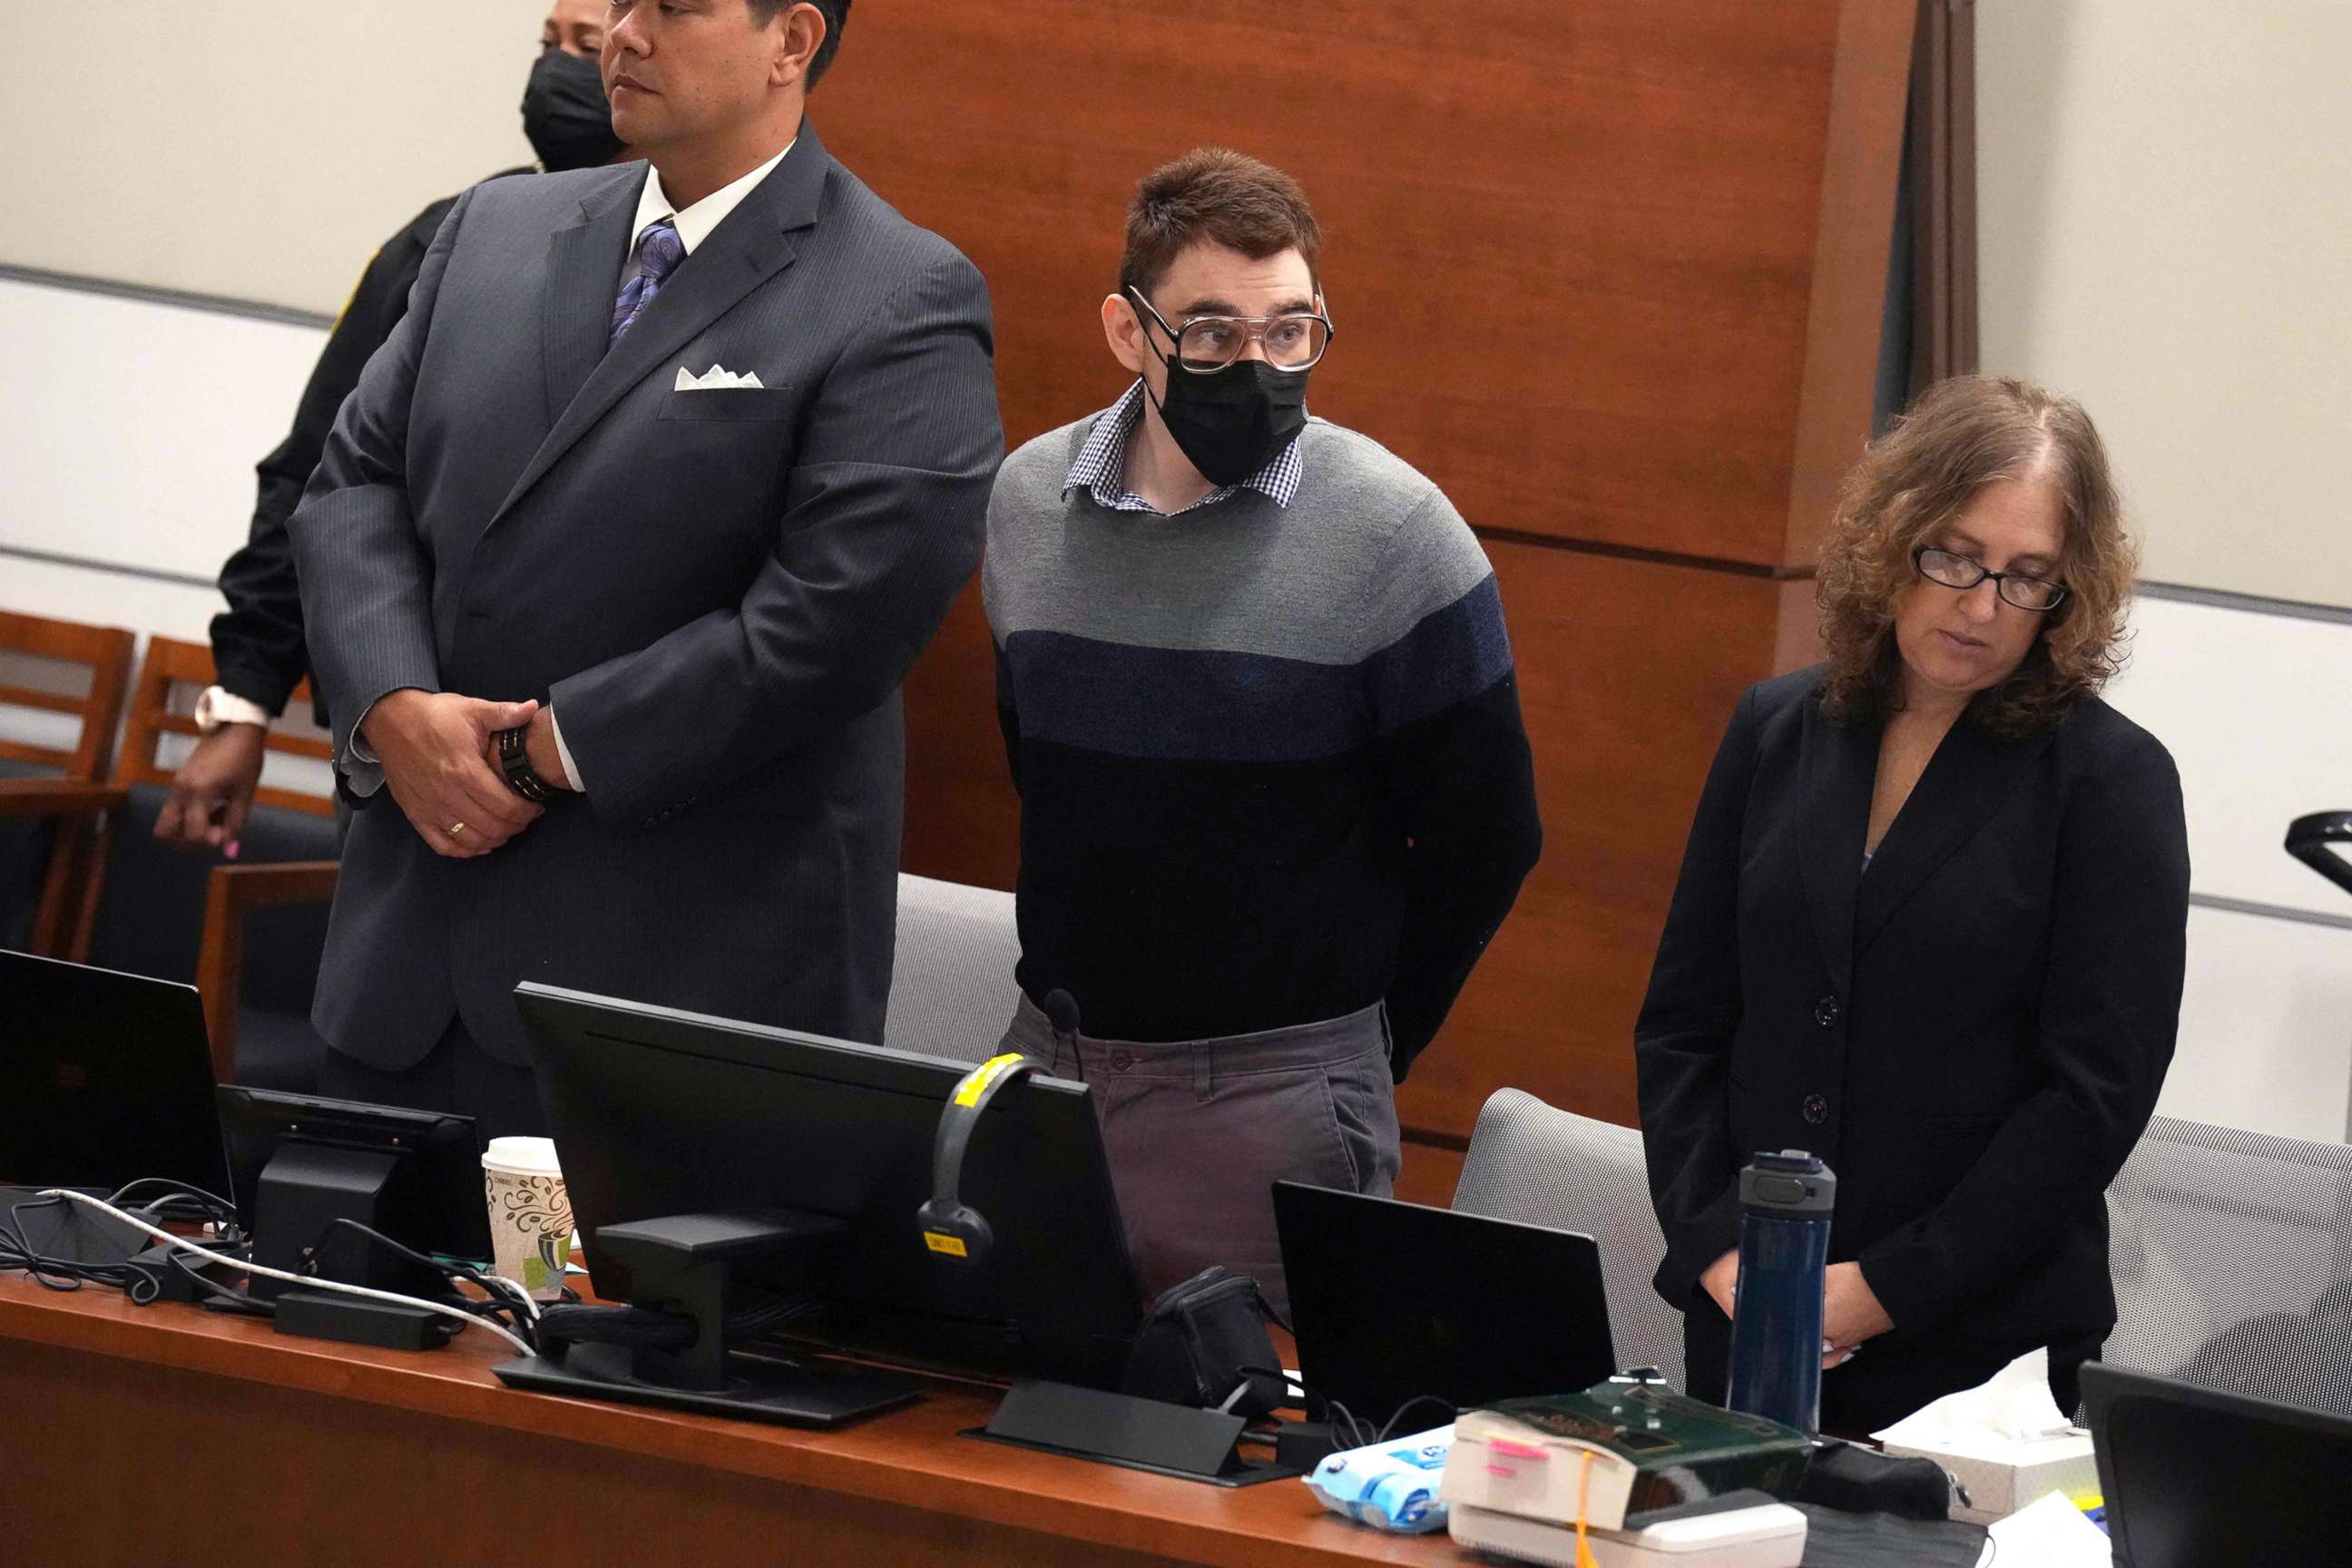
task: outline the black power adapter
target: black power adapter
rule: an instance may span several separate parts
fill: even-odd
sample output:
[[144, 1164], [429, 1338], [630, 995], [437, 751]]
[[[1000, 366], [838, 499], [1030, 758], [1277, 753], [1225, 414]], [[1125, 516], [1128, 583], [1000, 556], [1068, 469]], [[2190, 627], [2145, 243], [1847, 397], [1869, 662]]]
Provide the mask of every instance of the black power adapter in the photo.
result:
[[1325, 1457], [1357, 1445], [1353, 1438], [1343, 1435], [1332, 1421], [1285, 1420], [1278, 1423], [1275, 1435], [1276, 1466], [1286, 1469], [1295, 1468], [1303, 1474], [1311, 1474]]
[[160, 1301], [183, 1303], [195, 1301], [207, 1295], [192, 1272], [223, 1289], [231, 1289], [240, 1271], [230, 1266], [197, 1257], [170, 1244], [158, 1243], [134, 1255], [125, 1264], [127, 1295], [135, 1304], [149, 1305]]
[[445, 1347], [457, 1328], [453, 1319], [424, 1308], [327, 1291], [289, 1289], [275, 1300], [274, 1327], [280, 1333], [394, 1350], [420, 1351]]

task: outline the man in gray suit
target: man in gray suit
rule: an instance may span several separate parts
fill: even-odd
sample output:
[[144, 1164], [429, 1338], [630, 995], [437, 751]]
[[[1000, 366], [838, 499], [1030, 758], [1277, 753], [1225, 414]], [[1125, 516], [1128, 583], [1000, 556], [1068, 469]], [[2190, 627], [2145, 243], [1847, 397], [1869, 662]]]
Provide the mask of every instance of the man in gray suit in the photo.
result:
[[367, 366], [291, 523], [313, 663], [336, 722], [338, 763], [358, 799], [312, 1016], [331, 1047], [324, 1093], [475, 1113], [486, 1135], [542, 1128], [511, 988], [526, 978], [860, 1039], [880, 1038], [890, 973], [904, 773], [899, 682], [978, 561], [988, 488], [1002, 450], [984, 283], [951, 246], [907, 222], [830, 157], [802, 114], [805, 91], [830, 62], [851, 0], [616, 0], [601, 63], [618, 135], [651, 163], [482, 184], [462, 197], [429, 249], [402, 325]]

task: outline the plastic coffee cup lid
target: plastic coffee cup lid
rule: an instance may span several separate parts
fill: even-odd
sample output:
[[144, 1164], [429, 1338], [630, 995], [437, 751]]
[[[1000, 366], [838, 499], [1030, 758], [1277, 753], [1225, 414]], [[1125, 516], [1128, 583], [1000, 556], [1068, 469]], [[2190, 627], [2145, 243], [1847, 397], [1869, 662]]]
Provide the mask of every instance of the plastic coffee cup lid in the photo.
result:
[[491, 1139], [482, 1159], [483, 1168], [524, 1174], [557, 1176], [561, 1174], [553, 1140], [545, 1137], [505, 1136]]

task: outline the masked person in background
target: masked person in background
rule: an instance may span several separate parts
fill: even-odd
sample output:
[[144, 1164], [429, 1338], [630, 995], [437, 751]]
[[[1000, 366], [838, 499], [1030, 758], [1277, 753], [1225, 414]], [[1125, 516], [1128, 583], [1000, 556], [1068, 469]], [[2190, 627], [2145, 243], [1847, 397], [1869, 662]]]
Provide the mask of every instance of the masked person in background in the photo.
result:
[[[320, 458], [333, 420], [368, 361], [402, 317], [428, 246], [457, 198], [452, 195], [427, 206], [379, 248], [332, 330], [299, 403], [292, 428], [282, 444], [258, 464], [258, 497], [247, 541], [225, 564], [219, 583], [229, 607], [210, 624], [217, 682], [200, 696], [194, 717], [203, 735], [180, 769], [153, 829], [159, 840], [236, 857], [239, 835], [260, 777], [267, 731], [309, 668], [296, 570], [286, 526]], [[627, 153], [614, 132], [598, 64], [609, 8], [604, 0], [556, 0], [543, 22], [541, 53], [531, 70], [521, 106], [523, 123], [542, 171], [555, 172], [614, 163]], [[321, 701], [314, 714], [321, 728], [329, 721]], [[516, 167], [491, 178], [534, 172]]]
[[1019, 1007], [1003, 1047], [1090, 1082], [1139, 1276], [1152, 1292], [1213, 1263], [1255, 1275], [1278, 1306], [1286, 1300], [1269, 1193], [1277, 1177], [1385, 1195], [1401, 1165], [1392, 1087], [1432, 1039], [1537, 859], [1541, 835], [1496, 579], [1471, 530], [1433, 483], [1370, 439], [1306, 414], [1307, 380], [1333, 336], [1318, 279], [1319, 231], [1303, 191], [1283, 172], [1228, 150], [1199, 150], [1147, 175], [1131, 204], [1118, 288], [1100, 307], [1110, 353], [1136, 381], [1111, 407], [1027, 443], [1003, 467], [991, 502], [983, 585], [997, 655], [1000, 714], [1021, 804]]

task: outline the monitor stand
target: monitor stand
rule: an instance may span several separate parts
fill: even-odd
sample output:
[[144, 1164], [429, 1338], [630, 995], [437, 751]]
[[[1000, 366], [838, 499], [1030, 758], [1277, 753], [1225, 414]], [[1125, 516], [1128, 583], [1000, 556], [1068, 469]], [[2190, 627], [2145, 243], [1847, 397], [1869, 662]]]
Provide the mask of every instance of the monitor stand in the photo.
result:
[[964, 1431], [961, 1436], [1227, 1488], [1244, 1487], [1305, 1475], [1300, 1467], [1243, 1459], [1238, 1449], [1248, 1424], [1243, 1416], [1215, 1410], [1189, 1407], [1133, 1395], [1025, 1377], [1015, 1381], [987, 1426]]
[[812, 1276], [818, 1257], [846, 1232], [845, 1222], [827, 1216], [770, 1209], [754, 1214], [697, 1214], [598, 1228], [590, 1249], [628, 1268], [634, 1305], [693, 1318], [698, 1331], [693, 1343], [677, 1351], [583, 1342], [499, 1365], [493, 1370], [508, 1385], [556, 1394], [639, 1404], [798, 1426], [830, 1426], [911, 1402], [920, 1395], [920, 1383], [904, 1375], [813, 1360], [730, 1357], [725, 1328], [731, 1270], [756, 1261], [763, 1279]]
[[[266, 1268], [427, 1299], [446, 1292], [446, 1279], [348, 1230], [331, 1228], [337, 1219], [349, 1219], [375, 1231], [384, 1230], [384, 1194], [407, 1154], [405, 1150], [366, 1148], [287, 1137], [273, 1151], [257, 1179], [254, 1213], [252, 1261]], [[314, 1290], [257, 1273], [248, 1278], [245, 1295], [251, 1300], [271, 1302], [276, 1331], [283, 1334], [385, 1348], [427, 1350], [447, 1342], [450, 1320], [428, 1308], [354, 1298], [347, 1293]]]
[[[348, 1231], [329, 1229], [337, 1219], [349, 1219], [381, 1232], [384, 1194], [405, 1153], [399, 1150], [351, 1147], [289, 1137], [281, 1141], [266, 1163], [257, 1180], [253, 1225], [255, 1262], [273, 1268], [407, 1294], [434, 1294], [446, 1289], [444, 1280]], [[257, 1274], [247, 1290], [257, 1300], [271, 1300], [297, 1287]]]

